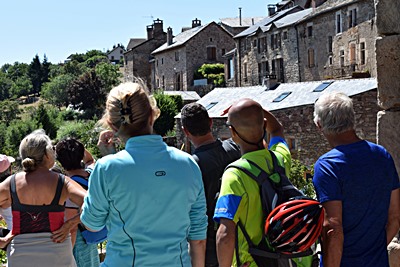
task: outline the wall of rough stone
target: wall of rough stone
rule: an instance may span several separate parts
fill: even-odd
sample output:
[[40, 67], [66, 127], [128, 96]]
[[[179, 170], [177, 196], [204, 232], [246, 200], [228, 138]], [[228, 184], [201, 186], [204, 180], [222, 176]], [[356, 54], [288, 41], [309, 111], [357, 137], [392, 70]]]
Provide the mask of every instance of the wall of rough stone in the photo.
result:
[[[181, 75], [182, 86], [180, 90], [191, 90], [193, 86], [194, 72], [203, 64], [222, 63], [224, 62], [223, 55], [234, 48], [235, 46], [232, 36], [220, 26], [215, 23], [212, 23], [185, 43], [185, 45], [177, 48], [163, 51], [155, 55], [155, 78], [159, 80], [161, 85], [162, 76], [164, 76], [166, 90], [177, 90], [173, 88], [176, 86], [176, 75], [177, 73]], [[216, 60], [211, 61], [207, 59], [207, 46], [216, 46]], [[179, 60], [175, 60], [175, 52], [179, 53]]]
[[[323, 154], [327, 152], [331, 149], [325, 138], [318, 130], [313, 121], [313, 114], [314, 108], [312, 104], [304, 106], [289, 108], [272, 112], [282, 124], [285, 130], [285, 137], [291, 149], [293, 157], [299, 159], [302, 163], [310, 166]], [[376, 102], [377, 94], [377, 90], [372, 90], [358, 95], [352, 96], [354, 108], [356, 116], [356, 130], [358, 135], [362, 138], [376, 143], [376, 128], [377, 122], [376, 113], [380, 110]], [[229, 128], [225, 126], [226, 118], [214, 118], [212, 131], [214, 136], [223, 139], [230, 138]], [[179, 120], [177, 120], [177, 126], [176, 130], [178, 147], [185, 142], [184, 134], [181, 129], [181, 125]]]
[[[352, 76], [353, 72], [363, 72], [368, 71], [372, 77], [376, 77], [376, 61], [374, 53], [376, 35], [376, 22], [374, 12], [374, 5], [373, 0], [364, 0], [356, 3], [344, 6], [340, 8], [335, 8], [328, 12], [316, 16], [299, 24], [298, 31], [300, 58], [300, 73], [301, 81], [321, 80], [328, 79], [334, 79]], [[356, 8], [357, 12], [357, 25], [349, 28], [349, 20], [348, 15], [350, 10]], [[342, 18], [342, 33], [336, 34], [336, 13], [340, 11]], [[314, 50], [314, 66], [309, 66], [308, 57], [309, 48]], [[361, 43], [365, 43], [365, 64], [361, 64]], [[350, 46], [355, 44], [355, 62], [351, 62], [350, 55]], [[329, 36], [332, 37], [332, 52], [329, 52], [328, 47]], [[309, 37], [307, 27], [312, 24], [312, 36]], [[340, 53], [341, 49], [344, 53], [344, 63], [342, 66]]]
[[400, 1], [393, 1], [375, 0], [376, 8], [377, 27], [378, 37], [376, 41], [377, 75], [378, 87], [378, 103], [384, 110], [378, 113], [378, 125], [377, 129], [378, 143], [384, 146], [390, 152], [394, 159], [398, 172], [400, 172], [400, 140], [399, 136], [400, 128], [400, 81], [399, 77], [400, 69], [400, 25], [399, 20]]

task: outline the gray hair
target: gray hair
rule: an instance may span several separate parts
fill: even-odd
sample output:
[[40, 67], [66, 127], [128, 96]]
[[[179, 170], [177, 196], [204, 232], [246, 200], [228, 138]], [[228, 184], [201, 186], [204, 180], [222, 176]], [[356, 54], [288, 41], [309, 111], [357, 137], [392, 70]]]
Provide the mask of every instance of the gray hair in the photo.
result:
[[34, 131], [23, 139], [20, 144], [19, 151], [20, 156], [22, 160], [22, 166], [24, 171], [29, 172], [34, 171], [42, 163], [43, 159], [47, 152], [52, 150], [52, 144], [50, 139], [45, 133], [44, 129], [40, 129]]
[[338, 92], [324, 94], [315, 102], [314, 109], [314, 123], [321, 126], [322, 132], [326, 134], [339, 134], [354, 129], [355, 125], [355, 115], [352, 101], [346, 94]]

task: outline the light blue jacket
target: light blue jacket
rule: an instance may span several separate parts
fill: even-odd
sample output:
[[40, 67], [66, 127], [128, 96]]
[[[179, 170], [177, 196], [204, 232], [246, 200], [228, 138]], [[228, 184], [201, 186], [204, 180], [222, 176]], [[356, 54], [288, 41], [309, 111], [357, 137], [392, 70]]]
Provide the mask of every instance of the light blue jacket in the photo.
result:
[[175, 148], [167, 146], [159, 135], [146, 135], [131, 138], [127, 141], [125, 150], [113, 155], [106, 156], [97, 161], [90, 179], [89, 190], [84, 202], [81, 218], [82, 222], [89, 228], [95, 230], [100, 230], [106, 225], [109, 231], [107, 247], [107, 256], [102, 266], [191, 266], [187, 240], [201, 240], [206, 239], [207, 218], [206, 213], [206, 205], [200, 169], [190, 155]]

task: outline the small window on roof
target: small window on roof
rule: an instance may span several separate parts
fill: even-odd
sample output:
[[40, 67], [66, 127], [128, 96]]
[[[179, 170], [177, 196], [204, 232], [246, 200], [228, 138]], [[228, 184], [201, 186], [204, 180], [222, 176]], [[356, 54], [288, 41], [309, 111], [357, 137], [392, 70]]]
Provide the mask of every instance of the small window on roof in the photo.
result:
[[219, 102], [212, 102], [205, 107], [207, 111], [208, 110], [209, 110], [217, 104]]
[[320, 92], [324, 91], [327, 87], [331, 85], [333, 82], [323, 82], [323, 83], [318, 86], [318, 87], [313, 90], [313, 92]]
[[293, 92], [285, 92], [283, 93], [273, 100], [272, 102], [281, 102], [283, 100]]

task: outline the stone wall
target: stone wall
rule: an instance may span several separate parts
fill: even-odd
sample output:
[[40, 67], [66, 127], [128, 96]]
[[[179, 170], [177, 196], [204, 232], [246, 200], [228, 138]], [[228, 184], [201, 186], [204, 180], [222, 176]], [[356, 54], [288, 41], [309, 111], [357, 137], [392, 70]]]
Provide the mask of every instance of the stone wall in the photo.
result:
[[[198, 33], [187, 41], [184, 45], [174, 49], [165, 50], [155, 55], [155, 79], [158, 79], [160, 84], [162, 84], [162, 78], [164, 75], [165, 87], [166, 90], [194, 90], [193, 88], [194, 72], [203, 64], [223, 63], [224, 61], [222, 56], [227, 52], [233, 49], [235, 46], [232, 36], [220, 26], [215, 23], [211, 23]], [[207, 59], [207, 47], [209, 46], [216, 47], [216, 60], [211, 61]], [[177, 88], [177, 75], [180, 75], [181, 84], [180, 89]]]
[[400, 25], [399, 20], [400, 1], [392, 1], [376, 0], [377, 31], [379, 36], [376, 40], [377, 76], [378, 86], [378, 103], [384, 110], [378, 113], [378, 125], [377, 129], [378, 143], [384, 146], [390, 152], [394, 159], [398, 172], [400, 172], [400, 140], [399, 136], [400, 128], [400, 82], [399, 78], [400, 68]]
[[[305, 106], [295, 107], [272, 112], [282, 124], [285, 130], [285, 138], [291, 150], [293, 157], [299, 159], [302, 163], [310, 166], [323, 154], [327, 152], [331, 149], [325, 138], [318, 130], [313, 121], [313, 117], [314, 105], [307, 105]], [[352, 96], [356, 117], [356, 122], [357, 134], [362, 138], [376, 143], [376, 123], [377, 121], [376, 114], [379, 110], [376, 99], [377, 97], [377, 90], [372, 90], [358, 95]], [[214, 118], [212, 130], [214, 136], [223, 139], [230, 138], [230, 133], [228, 128], [225, 124], [227, 118]], [[184, 134], [181, 129], [180, 120], [177, 120], [177, 144], [179, 148], [185, 141]]]
[[[365, 72], [369, 72], [372, 77], [376, 77], [376, 61], [374, 53], [376, 35], [377, 37], [373, 0], [364, 0], [356, 3], [332, 9], [328, 12], [316, 16], [299, 24], [298, 29], [300, 63], [300, 75], [301, 81], [306, 81], [332, 79], [336, 79], [346, 77], [352, 77], [352, 73]], [[349, 27], [349, 16], [350, 10], [356, 9], [357, 25]], [[342, 28], [342, 33], [336, 33], [336, 16], [340, 13], [342, 20], [341, 26]], [[314, 56], [314, 64], [309, 65], [309, 50], [313, 50]], [[309, 27], [313, 27], [311, 37], [309, 31]], [[328, 46], [332, 40], [332, 47]], [[354, 52], [354, 56], [350, 55]]]

